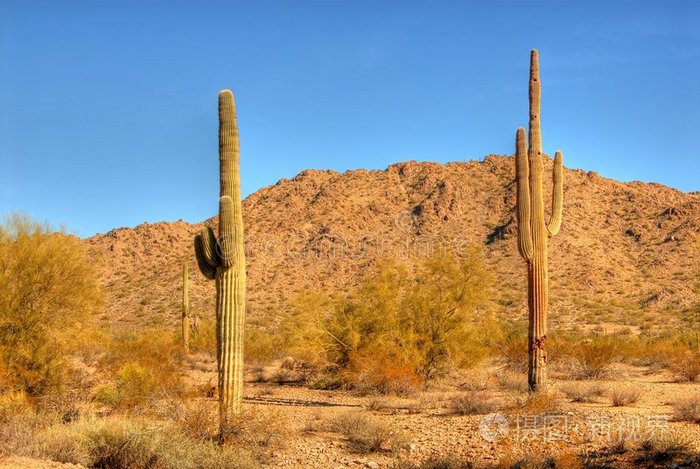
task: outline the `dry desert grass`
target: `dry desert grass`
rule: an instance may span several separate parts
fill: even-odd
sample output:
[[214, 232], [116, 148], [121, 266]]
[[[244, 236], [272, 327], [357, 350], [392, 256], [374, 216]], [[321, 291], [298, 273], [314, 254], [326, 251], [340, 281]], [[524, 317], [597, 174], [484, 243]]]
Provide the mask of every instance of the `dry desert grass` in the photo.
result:
[[[357, 393], [351, 390], [316, 390], [303, 385], [258, 381], [252, 366], [247, 377], [244, 413], [232, 426], [228, 444], [220, 449], [214, 442], [217, 421], [215, 399], [205, 397], [203, 384], [215, 378], [214, 370], [189, 366], [204, 360], [192, 358], [183, 362], [182, 381], [172, 395], [165, 387], [155, 396], [129, 406], [108, 405], [92, 399], [73, 401], [70, 406], [39, 407], [24, 395], [6, 395], [0, 403], [2, 456], [30, 467], [42, 467], [42, 460], [96, 467], [379, 467], [393, 468], [530, 467], [668, 467], [673, 463], [700, 459], [700, 416], [697, 409], [700, 384], [676, 381], [669, 371], [615, 362], [606, 378], [584, 382], [554, 375], [549, 392], [530, 397], [519, 387], [504, 387], [499, 383], [500, 365], [490, 359], [468, 374], [481, 377], [483, 385], [462, 387], [467, 380], [443, 379], [408, 397]], [[635, 405], [616, 406], [603, 397], [632, 389], [637, 390]], [[493, 440], [488, 432], [501, 422], [488, 416], [501, 415], [507, 425]], [[267, 365], [266, 373], [272, 375], [278, 362]]]

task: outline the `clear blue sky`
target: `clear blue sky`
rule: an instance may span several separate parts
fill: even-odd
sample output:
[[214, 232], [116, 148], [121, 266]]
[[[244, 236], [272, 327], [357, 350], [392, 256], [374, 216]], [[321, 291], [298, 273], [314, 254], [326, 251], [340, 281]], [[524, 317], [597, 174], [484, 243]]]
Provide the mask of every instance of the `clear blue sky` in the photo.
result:
[[245, 2], [167, 1], [0, 1], [0, 213], [19, 211], [59, 224], [82, 236], [143, 222], [183, 219], [194, 222], [214, 215], [217, 209], [217, 92], [228, 87], [236, 93], [241, 139], [243, 188], [245, 195], [306, 168], [334, 169], [383, 168], [392, 163], [411, 159], [443, 162], [479, 159], [489, 153], [512, 154], [516, 127], [527, 125], [527, 82], [529, 49], [539, 48], [543, 89], [542, 120], [545, 152], [563, 149], [566, 165], [622, 180], [655, 181], [687, 191], [700, 191], [700, 1], [412, 1], [249, 1]]

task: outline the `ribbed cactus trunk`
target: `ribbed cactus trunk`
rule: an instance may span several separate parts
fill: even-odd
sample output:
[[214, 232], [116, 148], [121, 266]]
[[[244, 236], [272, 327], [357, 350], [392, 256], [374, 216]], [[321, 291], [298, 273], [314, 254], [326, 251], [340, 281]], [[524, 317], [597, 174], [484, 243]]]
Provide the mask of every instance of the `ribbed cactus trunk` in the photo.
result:
[[190, 321], [189, 292], [188, 294], [188, 267], [186, 263], [183, 263], [183, 267], [182, 280], [183, 284], [182, 289], [182, 333], [183, 349], [185, 354], [189, 354], [189, 343]]
[[524, 128], [518, 128], [516, 136], [516, 159], [517, 209], [519, 236], [519, 251], [528, 264], [528, 307], [529, 311], [528, 332], [528, 382], [530, 391], [534, 392], [541, 389], [546, 379], [547, 353], [546, 349], [548, 300], [548, 238], [557, 234], [561, 225], [563, 194], [562, 152], [557, 151], [554, 159], [553, 178], [552, 211], [549, 222], [545, 222], [542, 174], [543, 170], [540, 119], [540, 84], [538, 54], [537, 50], [531, 51], [529, 90], [529, 148]]
[[200, 270], [208, 279], [215, 279], [216, 292], [217, 352], [220, 428], [218, 441], [223, 444], [231, 419], [240, 412], [243, 386], [243, 340], [245, 313], [246, 274], [243, 237], [243, 226], [239, 166], [239, 143], [233, 94], [228, 89], [219, 93], [219, 148], [220, 170], [219, 229], [218, 242], [211, 228], [206, 227], [195, 239], [195, 249]]

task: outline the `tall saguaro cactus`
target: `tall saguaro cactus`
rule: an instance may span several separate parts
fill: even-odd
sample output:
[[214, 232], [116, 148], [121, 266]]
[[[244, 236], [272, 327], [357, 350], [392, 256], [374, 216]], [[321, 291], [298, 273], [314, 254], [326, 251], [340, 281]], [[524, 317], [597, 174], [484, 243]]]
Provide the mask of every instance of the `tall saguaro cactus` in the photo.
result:
[[563, 159], [561, 151], [556, 151], [554, 160], [553, 175], [552, 209], [549, 221], [545, 223], [542, 174], [543, 170], [540, 119], [540, 87], [538, 51], [533, 49], [531, 53], [529, 88], [529, 148], [523, 128], [518, 128], [516, 135], [516, 155], [517, 211], [519, 235], [519, 251], [528, 264], [528, 301], [529, 315], [528, 338], [528, 382], [530, 391], [539, 391], [545, 382], [547, 357], [546, 348], [548, 300], [548, 238], [557, 234], [561, 225], [563, 197]]
[[233, 93], [227, 89], [219, 93], [218, 109], [219, 115], [219, 152], [220, 176], [219, 221], [218, 240], [210, 227], [206, 227], [195, 238], [195, 251], [200, 270], [206, 278], [215, 280], [216, 296], [217, 358], [220, 426], [219, 438], [220, 444], [224, 440], [230, 420], [240, 412], [242, 398], [243, 376], [243, 340], [245, 313], [246, 275], [239, 165], [239, 139], [236, 121], [236, 114]]
[[183, 262], [182, 276], [182, 283], [183, 281], [182, 290], [182, 331], [183, 349], [185, 354], [189, 354], [189, 343], [190, 321], [190, 310], [189, 301], [188, 284], [189, 276], [187, 263]]

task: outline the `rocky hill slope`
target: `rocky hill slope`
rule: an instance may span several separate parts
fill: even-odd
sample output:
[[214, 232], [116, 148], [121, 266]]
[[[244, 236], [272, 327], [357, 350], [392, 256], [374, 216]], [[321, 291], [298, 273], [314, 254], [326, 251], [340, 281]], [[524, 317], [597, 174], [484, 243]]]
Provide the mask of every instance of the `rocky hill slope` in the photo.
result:
[[[379, 256], [421, 256], [437, 246], [466, 247], [472, 242], [482, 246], [489, 264], [497, 275], [492, 307], [501, 315], [526, 319], [525, 267], [516, 247], [514, 163], [512, 157], [491, 155], [479, 162], [441, 164], [409, 162], [395, 164], [382, 171], [355, 170], [342, 173], [308, 170], [251, 194], [243, 203], [248, 257], [249, 321], [262, 323], [286, 314], [295, 295], [302, 290], [344, 291], [352, 287]], [[551, 313], [554, 324], [625, 324], [638, 328], [675, 325], [680, 320], [700, 316], [700, 193], [686, 193], [654, 183], [623, 183], [601, 177], [597, 173], [566, 169], [563, 225], [561, 233], [550, 241]], [[204, 224], [193, 225], [180, 221], [117, 229], [85, 240], [94, 256], [102, 259], [101, 279], [108, 292], [103, 322], [128, 326], [172, 324], [179, 320], [181, 262], [189, 263], [191, 276], [191, 302], [202, 315], [213, 315], [214, 285], [199, 274], [192, 250], [192, 237]], [[545, 158], [545, 171], [551, 171], [551, 160]], [[202, 222], [216, 226], [216, 218]]]

